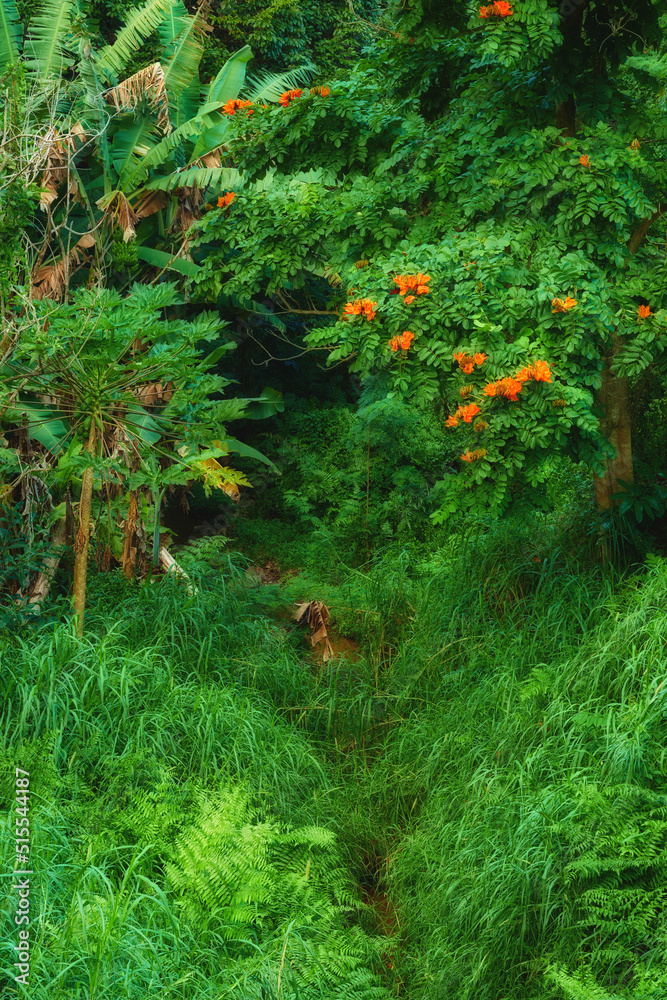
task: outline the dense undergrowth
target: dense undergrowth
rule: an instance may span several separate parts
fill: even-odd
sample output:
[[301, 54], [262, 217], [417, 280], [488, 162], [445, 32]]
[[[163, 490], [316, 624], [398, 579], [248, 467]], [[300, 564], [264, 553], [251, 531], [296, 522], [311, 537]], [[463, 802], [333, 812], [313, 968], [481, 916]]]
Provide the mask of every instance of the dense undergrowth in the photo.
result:
[[[88, 638], [77, 642], [67, 621], [2, 633], [2, 779], [5, 808], [10, 805], [16, 763], [31, 773], [34, 946], [31, 997], [331, 997], [490, 998], [659, 997], [667, 995], [666, 934], [667, 767], [664, 724], [667, 562], [655, 557], [624, 572], [578, 564], [557, 527], [536, 514], [532, 521], [507, 522], [453, 541], [430, 566], [404, 550], [362, 571], [346, 567], [334, 556], [318, 575], [312, 567], [273, 586], [248, 587], [243, 556], [225, 553], [223, 538], [183, 547], [179, 558], [199, 584], [195, 595], [167, 577], [130, 588], [118, 575], [99, 575], [92, 579]], [[293, 601], [313, 598], [329, 603], [337, 630], [359, 643], [360, 659], [317, 666], [288, 610]], [[2, 965], [10, 973], [12, 934], [3, 936]], [[14, 843], [5, 831], [2, 849], [6, 871]]]

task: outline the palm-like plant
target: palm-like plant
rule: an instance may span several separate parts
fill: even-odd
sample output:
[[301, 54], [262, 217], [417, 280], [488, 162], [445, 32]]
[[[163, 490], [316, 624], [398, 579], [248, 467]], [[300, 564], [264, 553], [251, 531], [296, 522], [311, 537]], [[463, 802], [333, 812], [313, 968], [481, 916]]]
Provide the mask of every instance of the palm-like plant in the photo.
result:
[[[232, 450], [271, 463], [257, 452], [228, 437], [224, 424], [244, 414], [250, 400], [234, 399], [211, 400], [231, 382], [209, 370], [234, 343], [225, 343], [203, 358], [197, 344], [219, 339], [221, 323], [216, 313], [201, 314], [189, 320], [163, 320], [159, 313], [179, 302], [173, 285], [150, 286], [135, 285], [129, 299], [112, 292], [79, 292], [67, 307], [46, 301], [37, 306], [37, 322], [26, 331], [1, 370], [0, 412], [5, 421], [24, 424], [26, 433], [45, 447], [60, 483], [80, 479], [79, 528], [75, 545], [73, 596], [79, 631], [83, 628], [92, 497], [95, 481], [135, 490], [148, 485], [156, 500], [155, 537], [159, 539], [159, 502], [165, 485], [199, 478], [231, 494], [238, 493], [238, 484], [250, 485], [243, 474], [215, 461]], [[262, 405], [272, 407], [268, 396]]]
[[[253, 54], [248, 45], [233, 55], [207, 87], [200, 84], [199, 68], [206, 25], [206, 3], [190, 16], [181, 0], [152, 0], [128, 14], [114, 42], [96, 50], [76, 0], [46, 0], [26, 30], [20, 24], [14, 0], [0, 0], [0, 72], [20, 60], [25, 69], [27, 83], [47, 91], [60, 88], [58, 105], [63, 119], [41, 142], [42, 174], [42, 206], [47, 216], [35, 270], [35, 297], [66, 297], [71, 274], [90, 261], [85, 251], [94, 248], [97, 271], [112, 233], [120, 226], [126, 241], [137, 239], [139, 258], [152, 265], [194, 273], [192, 262], [182, 259], [188, 248], [183, 238], [177, 252], [165, 258], [154, 246], [172, 232], [183, 234], [200, 215], [206, 193], [241, 188], [244, 178], [224, 156], [224, 142], [230, 122], [224, 106], [243, 93], [248, 101], [276, 103], [282, 91], [304, 82], [315, 68], [309, 64], [289, 73], [246, 82], [246, 66]], [[124, 79], [122, 73], [145, 39], [157, 31], [164, 51], [161, 60]], [[66, 249], [53, 235], [65, 226], [71, 235]], [[74, 78], [66, 83], [61, 80], [63, 68], [74, 69]]]

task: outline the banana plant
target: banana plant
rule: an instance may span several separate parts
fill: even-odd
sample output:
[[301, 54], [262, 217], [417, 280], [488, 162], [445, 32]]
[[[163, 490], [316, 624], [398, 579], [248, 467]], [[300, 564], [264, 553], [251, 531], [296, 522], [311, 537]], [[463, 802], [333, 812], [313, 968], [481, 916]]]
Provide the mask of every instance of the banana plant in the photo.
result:
[[[214, 400], [231, 382], [212, 370], [221, 357], [235, 346], [232, 341], [220, 343], [223, 326], [217, 314], [203, 313], [188, 320], [161, 318], [161, 313], [180, 304], [174, 285], [162, 284], [150, 287], [136, 284], [127, 299], [114, 292], [78, 291], [69, 306], [46, 300], [36, 305], [37, 321], [24, 334], [0, 370], [0, 413], [4, 422], [23, 425], [28, 436], [40, 443], [53, 472], [53, 481], [63, 486], [70, 481], [80, 485], [79, 520], [75, 549], [73, 600], [79, 635], [83, 629], [92, 502], [95, 485], [107, 493], [146, 485], [159, 492], [170, 482], [186, 482], [200, 477], [233, 494], [240, 485], [250, 485], [242, 473], [216, 461], [233, 451], [259, 460], [275, 468], [268, 458], [226, 435], [226, 423], [242, 416], [252, 401], [243, 399]], [[282, 404], [269, 394], [257, 401], [275, 412]], [[216, 340], [219, 345], [203, 357], [199, 345]], [[159, 507], [157, 503], [155, 530], [159, 535]]]
[[[25, 31], [19, 21], [15, 0], [0, 0], [0, 72], [20, 60], [32, 88], [47, 94], [58, 87], [61, 122], [51, 122], [41, 146], [43, 161], [41, 205], [47, 220], [34, 243], [42, 247], [34, 266], [34, 297], [66, 297], [72, 275], [91, 262], [87, 251], [94, 247], [93, 269], [99, 270], [113, 232], [120, 226], [124, 239], [158, 250], [172, 232], [182, 239], [192, 222], [200, 217], [207, 190], [214, 199], [219, 191], [242, 189], [245, 179], [222, 155], [230, 117], [224, 107], [243, 94], [246, 100], [276, 104], [281, 93], [306, 81], [316, 68], [310, 63], [288, 73], [246, 81], [246, 70], [253, 53], [248, 45], [232, 55], [207, 87], [200, 84], [199, 69], [206, 26], [204, 8], [190, 16], [182, 0], [149, 0], [143, 7], [129, 11], [113, 43], [96, 48], [78, 0], [46, 0]], [[127, 78], [123, 71], [144, 41], [157, 31], [162, 47], [161, 59]], [[50, 234], [64, 229], [69, 233], [67, 251]]]

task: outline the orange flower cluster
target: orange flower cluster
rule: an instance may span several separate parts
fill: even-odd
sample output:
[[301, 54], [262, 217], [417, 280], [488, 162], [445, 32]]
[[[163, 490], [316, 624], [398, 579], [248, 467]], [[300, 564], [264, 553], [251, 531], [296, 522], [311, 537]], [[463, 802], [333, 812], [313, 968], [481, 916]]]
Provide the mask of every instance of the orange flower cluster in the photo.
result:
[[495, 2], [487, 6], [480, 7], [479, 18], [498, 17], [506, 17], [513, 14], [509, 0], [495, 0]]
[[359, 299], [351, 303], [347, 303], [344, 307], [342, 319], [346, 319], [348, 315], [360, 315], [363, 313], [369, 322], [377, 315], [373, 308], [378, 304], [368, 299]]
[[640, 305], [637, 310], [639, 320], [643, 320], [647, 318], [652, 315], [651, 311], [649, 306]]
[[235, 196], [235, 192], [228, 192], [223, 196], [218, 197], [217, 204], [219, 208], [226, 207], [234, 200]]
[[287, 107], [290, 103], [292, 101], [298, 98], [302, 95], [303, 91], [302, 89], [294, 89], [282, 93], [279, 98], [279, 102], [283, 107]]
[[456, 427], [461, 419], [467, 423], [471, 423], [474, 416], [481, 412], [480, 408], [476, 403], [472, 403], [465, 406], [459, 406], [453, 416], [449, 416], [445, 422], [445, 425], [449, 427]]
[[475, 365], [481, 366], [487, 358], [487, 355], [483, 353], [477, 353], [472, 356], [467, 355], [464, 352], [454, 353], [454, 357], [457, 361], [462, 372], [466, 374], [472, 373]]
[[479, 459], [485, 456], [487, 453], [485, 449], [479, 449], [472, 451], [466, 451], [463, 455], [459, 456], [462, 461], [471, 462]]
[[[431, 291], [426, 285], [430, 280], [430, 276], [419, 273], [418, 275], [398, 275], [394, 278], [394, 282], [399, 285], [399, 292], [401, 296], [405, 296], [407, 291], [415, 291], [416, 295], [427, 294]], [[405, 302], [409, 304], [414, 301], [415, 295], [410, 295], [405, 298]]]
[[556, 313], [565, 312], [577, 305], [577, 301], [569, 296], [564, 299], [556, 298], [552, 299], [552, 313]]
[[[245, 101], [238, 99], [230, 99], [223, 105], [222, 112], [225, 114], [233, 115], [235, 111], [250, 107], [253, 102], [249, 100]], [[249, 116], [254, 113], [251, 109], [247, 112]]]
[[579, 158], [579, 162], [582, 166], [587, 167], [590, 165], [590, 160], [588, 156], [589, 155], [583, 155]]
[[388, 343], [389, 348], [393, 351], [397, 351], [399, 347], [403, 350], [408, 350], [414, 338], [414, 334], [410, 331], [404, 331], [402, 335], [393, 337]]
[[329, 96], [330, 92], [329, 88], [325, 86], [318, 86], [312, 87], [309, 91], [311, 95], [316, 94], [324, 97]]
[[531, 379], [538, 381], [551, 382], [551, 372], [547, 363], [543, 361], [538, 361], [533, 365], [521, 368], [516, 374], [489, 384], [483, 388], [484, 394], [491, 397], [503, 396], [512, 401], [517, 401], [518, 394], [522, 391], [523, 383]]

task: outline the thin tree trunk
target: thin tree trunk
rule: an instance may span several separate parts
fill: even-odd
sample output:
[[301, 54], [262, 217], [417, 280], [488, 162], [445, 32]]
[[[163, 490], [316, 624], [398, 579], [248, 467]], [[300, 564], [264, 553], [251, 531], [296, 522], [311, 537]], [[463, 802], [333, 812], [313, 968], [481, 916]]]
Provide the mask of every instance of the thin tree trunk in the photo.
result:
[[131, 579], [135, 576], [136, 568], [137, 548], [134, 541], [138, 511], [137, 499], [135, 491], [129, 491], [129, 508], [125, 526], [124, 542], [122, 558], [122, 566], [123, 572], [127, 579]]
[[[619, 500], [613, 498], [612, 494], [624, 491], [617, 480], [631, 484], [634, 478], [633, 467], [631, 421], [629, 398], [628, 378], [612, 374], [611, 367], [612, 359], [622, 350], [623, 341], [614, 331], [612, 351], [607, 354], [602, 374], [602, 384], [595, 401], [604, 409], [604, 416], [601, 421], [601, 430], [616, 452], [615, 456], [605, 459], [605, 471], [602, 476], [594, 475], [594, 483], [598, 512], [613, 509]], [[601, 556], [603, 565], [607, 563], [607, 546], [601, 529]]]
[[[79, 526], [75, 542], [75, 560], [73, 582], [73, 602], [76, 621], [76, 631], [78, 636], [83, 635], [83, 629], [85, 609], [88, 556], [93, 484], [93, 470], [92, 466], [83, 471], [82, 486], [79, 513]], [[95, 437], [96, 425], [94, 415], [91, 421], [91, 427], [86, 449], [93, 456], [95, 449]]]

